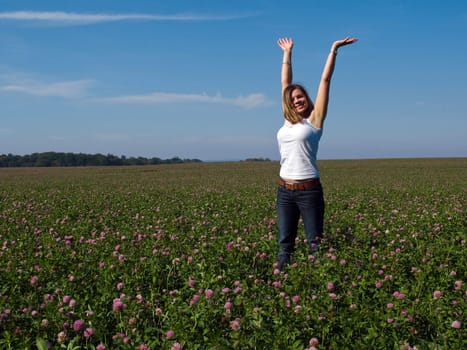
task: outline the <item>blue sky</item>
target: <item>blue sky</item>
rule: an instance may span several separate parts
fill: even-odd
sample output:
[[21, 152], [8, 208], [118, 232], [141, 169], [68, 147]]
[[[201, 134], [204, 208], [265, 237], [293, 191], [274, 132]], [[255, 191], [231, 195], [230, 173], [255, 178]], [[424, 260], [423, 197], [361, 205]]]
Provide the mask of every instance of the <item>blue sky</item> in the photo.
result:
[[0, 0], [0, 154], [25, 154], [50, 151], [169, 158], [176, 156], [206, 160], [238, 160], [254, 157], [279, 159], [275, 134], [282, 124], [280, 84], [281, 51], [275, 42], [281, 36], [294, 38], [294, 80], [305, 85], [314, 99], [324, 61], [333, 41], [348, 36], [359, 37], [358, 43], [340, 49], [331, 86], [330, 105], [318, 156], [322, 159], [417, 157], [467, 157], [467, 1], [387, 0], [301, 0], [288, 2], [267, 0], [207, 1], [97, 0], [93, 1], [51, 0]]

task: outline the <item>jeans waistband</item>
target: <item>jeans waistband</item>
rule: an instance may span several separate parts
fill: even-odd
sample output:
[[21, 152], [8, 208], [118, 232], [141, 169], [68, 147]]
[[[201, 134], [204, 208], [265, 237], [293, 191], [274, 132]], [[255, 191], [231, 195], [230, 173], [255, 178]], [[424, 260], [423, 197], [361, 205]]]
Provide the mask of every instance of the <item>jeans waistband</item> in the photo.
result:
[[279, 185], [284, 188], [288, 190], [306, 190], [315, 188], [320, 186], [320, 179], [318, 178], [313, 178], [305, 181], [297, 182], [291, 183], [293, 182], [288, 182], [280, 178], [279, 181]]

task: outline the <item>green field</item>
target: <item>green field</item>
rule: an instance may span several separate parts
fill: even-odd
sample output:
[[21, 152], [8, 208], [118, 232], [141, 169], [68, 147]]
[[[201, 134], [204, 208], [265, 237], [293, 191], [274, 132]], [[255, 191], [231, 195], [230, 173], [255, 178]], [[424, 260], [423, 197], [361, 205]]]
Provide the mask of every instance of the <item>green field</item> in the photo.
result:
[[0, 168], [0, 349], [274, 349], [467, 349], [466, 211], [467, 185], [467, 158], [452, 159], [336, 160], [319, 162], [326, 201], [324, 244], [316, 257], [308, 256], [302, 229], [292, 264], [284, 274], [274, 269], [277, 247], [275, 199], [279, 167], [277, 162], [204, 163], [133, 167], [45, 168]]

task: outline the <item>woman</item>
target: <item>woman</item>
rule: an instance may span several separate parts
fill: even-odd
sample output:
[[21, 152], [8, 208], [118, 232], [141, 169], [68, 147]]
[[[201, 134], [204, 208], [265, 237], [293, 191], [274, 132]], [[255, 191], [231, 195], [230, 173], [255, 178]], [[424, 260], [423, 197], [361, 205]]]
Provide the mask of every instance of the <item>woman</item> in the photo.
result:
[[334, 68], [338, 48], [356, 42], [356, 38], [346, 38], [334, 42], [328, 55], [320, 81], [316, 98], [314, 104], [303, 86], [292, 83], [292, 66], [291, 61], [293, 42], [291, 38], [282, 38], [278, 40], [278, 45], [283, 51], [283, 57], [281, 73], [282, 91], [282, 102], [285, 121], [277, 134], [279, 149], [281, 157], [280, 178], [277, 195], [277, 205], [279, 237], [278, 269], [282, 270], [290, 261], [290, 257], [294, 249], [300, 215], [303, 222], [311, 255], [317, 250], [323, 232], [324, 210], [324, 201], [323, 192], [320, 182], [320, 174], [316, 163], [318, 146], [323, 130], [323, 124], [326, 116], [329, 97], [330, 83]]

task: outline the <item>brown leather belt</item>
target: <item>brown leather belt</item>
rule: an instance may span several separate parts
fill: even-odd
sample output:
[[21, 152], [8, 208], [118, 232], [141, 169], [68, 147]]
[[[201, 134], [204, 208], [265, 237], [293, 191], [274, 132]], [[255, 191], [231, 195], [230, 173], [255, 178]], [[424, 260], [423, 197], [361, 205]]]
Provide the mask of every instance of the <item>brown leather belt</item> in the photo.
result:
[[284, 188], [288, 190], [306, 190], [315, 188], [319, 186], [320, 186], [320, 180], [319, 178], [315, 178], [304, 181], [293, 183], [287, 182], [280, 178], [279, 181], [279, 185]]

